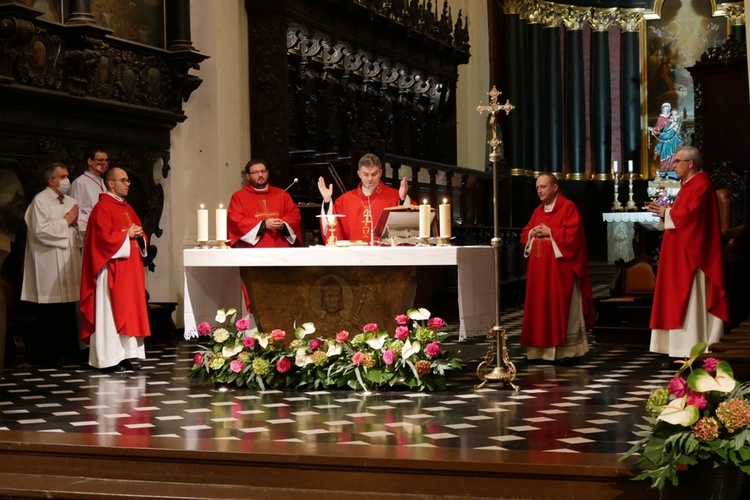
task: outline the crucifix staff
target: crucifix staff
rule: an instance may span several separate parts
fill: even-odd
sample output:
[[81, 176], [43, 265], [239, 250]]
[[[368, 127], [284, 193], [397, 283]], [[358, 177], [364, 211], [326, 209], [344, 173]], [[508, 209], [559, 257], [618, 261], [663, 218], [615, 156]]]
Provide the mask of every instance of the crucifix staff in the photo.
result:
[[[516, 369], [508, 354], [507, 347], [507, 333], [500, 323], [500, 303], [501, 291], [500, 268], [502, 240], [500, 236], [498, 210], [498, 168], [497, 163], [502, 159], [498, 149], [502, 142], [498, 137], [497, 130], [497, 118], [502, 110], [507, 114], [515, 107], [507, 99], [505, 105], [498, 102], [500, 93], [494, 85], [489, 93], [490, 100], [488, 105], [479, 104], [476, 109], [481, 116], [485, 111], [489, 113], [490, 118], [489, 123], [492, 133], [492, 137], [488, 143], [491, 147], [489, 158], [493, 168], [493, 208], [494, 236], [491, 242], [494, 252], [495, 290], [495, 324], [488, 334], [489, 348], [484, 361], [480, 363], [477, 369], [477, 377], [483, 381], [474, 387], [480, 390], [489, 380], [498, 380], [518, 391], [519, 387], [512, 383], [516, 375]], [[495, 352], [497, 366], [490, 370]]]

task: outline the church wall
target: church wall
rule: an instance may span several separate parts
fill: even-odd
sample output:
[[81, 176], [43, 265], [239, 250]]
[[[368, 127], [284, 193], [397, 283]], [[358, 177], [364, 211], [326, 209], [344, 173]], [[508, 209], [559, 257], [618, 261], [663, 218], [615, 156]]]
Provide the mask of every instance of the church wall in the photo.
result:
[[179, 304], [175, 319], [178, 327], [182, 327], [183, 281], [183, 249], [193, 247], [197, 236], [196, 210], [201, 202], [210, 210], [209, 237], [215, 238], [214, 211], [220, 202], [227, 206], [232, 193], [241, 186], [241, 170], [250, 158], [248, 74], [247, 69], [247, 21], [243, 0], [217, 0], [210, 2], [190, 1], [192, 41], [197, 50], [211, 57], [195, 73], [204, 81], [184, 108], [188, 119], [173, 130], [171, 137], [171, 174], [162, 182], [165, 192], [165, 203], [162, 224], [165, 233], [158, 241], [159, 253], [155, 260], [156, 272], [147, 274], [147, 285], [153, 301], [177, 301]]

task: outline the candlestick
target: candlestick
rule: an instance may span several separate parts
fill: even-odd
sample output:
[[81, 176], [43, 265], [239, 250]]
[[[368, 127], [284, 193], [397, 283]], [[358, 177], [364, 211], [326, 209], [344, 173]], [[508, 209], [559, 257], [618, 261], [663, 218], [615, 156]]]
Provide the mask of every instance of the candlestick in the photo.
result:
[[431, 211], [431, 207], [427, 204], [427, 200], [425, 199], [422, 205], [419, 206], [419, 238], [429, 238], [430, 236]]
[[447, 203], [447, 199], [444, 198], [442, 203], [439, 207], [440, 228], [439, 235], [442, 238], [451, 238], [451, 205]]
[[197, 240], [200, 242], [207, 242], [209, 238], [208, 235], [208, 210], [204, 208], [204, 204], [201, 204], [197, 212], [197, 221], [198, 227]]
[[629, 186], [628, 201], [626, 202], [625, 209], [627, 211], [637, 211], [637, 207], [634, 201], [633, 196], [633, 177], [631, 174], [629, 177]]
[[227, 209], [224, 209], [222, 204], [219, 204], [219, 208], [215, 211], [216, 231], [216, 240], [219, 242], [223, 242], [227, 240]]

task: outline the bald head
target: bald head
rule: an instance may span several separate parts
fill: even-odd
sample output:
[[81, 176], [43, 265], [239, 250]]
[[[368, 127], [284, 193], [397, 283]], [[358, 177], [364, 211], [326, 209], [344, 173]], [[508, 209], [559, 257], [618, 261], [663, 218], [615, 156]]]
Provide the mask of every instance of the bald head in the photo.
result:
[[118, 167], [112, 167], [105, 172], [104, 180], [108, 190], [111, 193], [122, 198], [125, 198], [129, 192], [130, 182], [127, 172], [123, 169]]

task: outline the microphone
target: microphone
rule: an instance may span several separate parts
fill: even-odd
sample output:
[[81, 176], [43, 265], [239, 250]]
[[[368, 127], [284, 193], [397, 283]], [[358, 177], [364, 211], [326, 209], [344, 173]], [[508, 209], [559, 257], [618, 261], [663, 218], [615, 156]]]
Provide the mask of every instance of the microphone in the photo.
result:
[[294, 178], [294, 179], [290, 185], [284, 190], [285, 192], [287, 191], [293, 186], [297, 183], [298, 183], [298, 178]]

